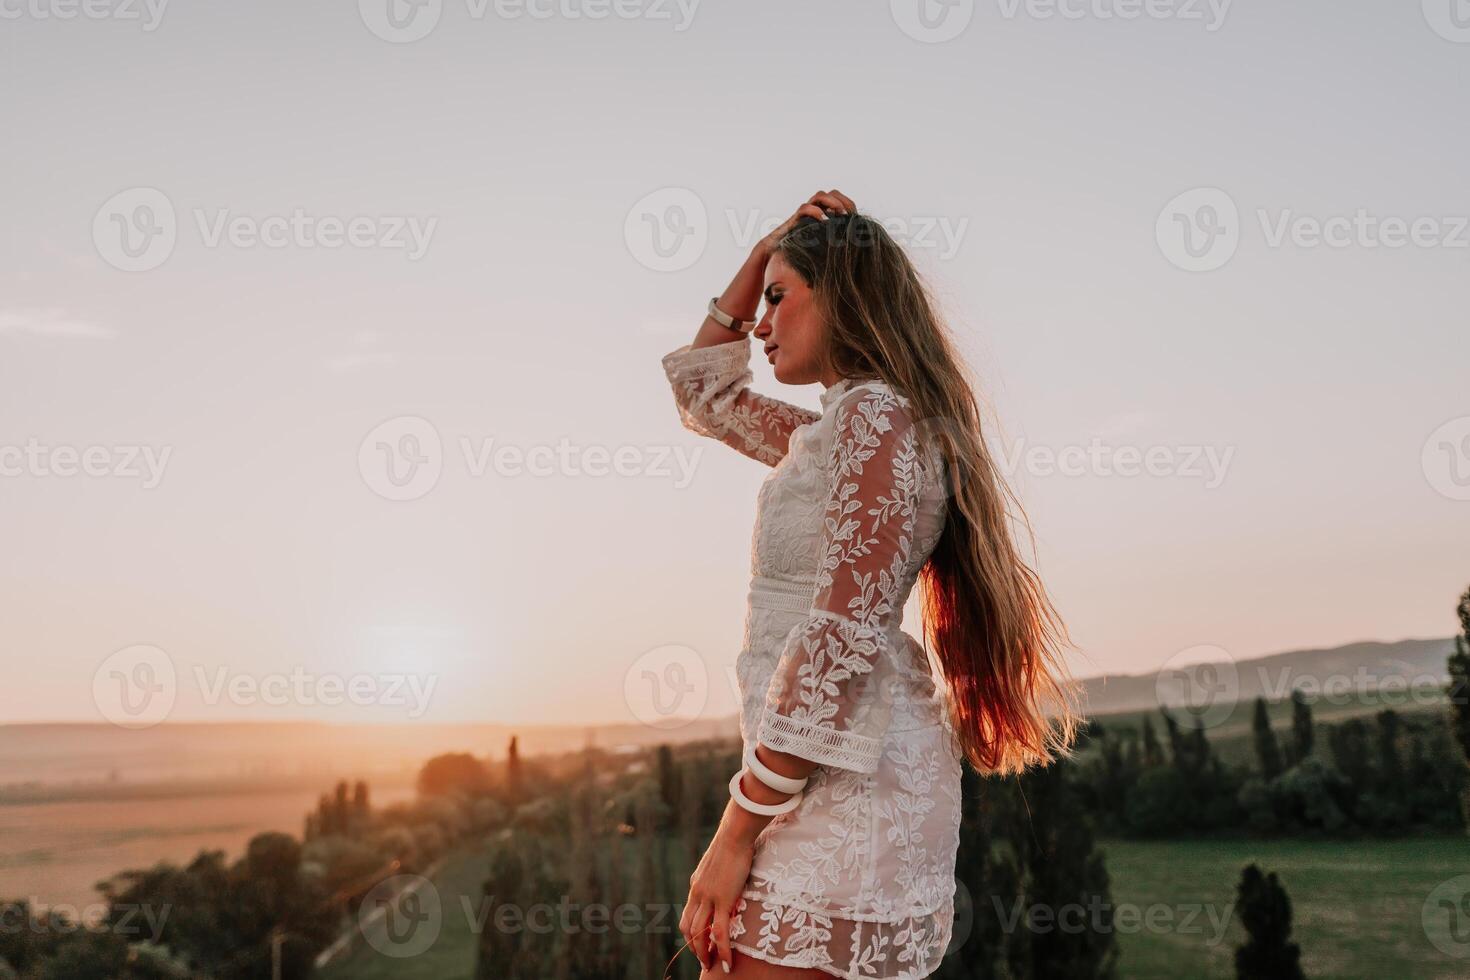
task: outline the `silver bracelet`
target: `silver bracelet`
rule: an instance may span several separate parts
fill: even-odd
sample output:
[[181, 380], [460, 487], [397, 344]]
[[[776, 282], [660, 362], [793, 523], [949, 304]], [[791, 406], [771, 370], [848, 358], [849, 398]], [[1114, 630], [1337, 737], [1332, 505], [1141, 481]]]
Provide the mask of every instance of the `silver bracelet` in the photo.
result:
[[742, 333], [748, 334], [756, 324], [757, 320], [741, 320], [733, 318], [718, 308], [717, 303], [718, 297], [712, 297], [707, 310], [708, 316], [724, 327]]
[[748, 799], [741, 787], [741, 780], [746, 770], [742, 768], [734, 773], [729, 786], [731, 796], [739, 806], [755, 815], [764, 816], [778, 816], [792, 812], [801, 802], [803, 794], [799, 792], [780, 804], [760, 804]]

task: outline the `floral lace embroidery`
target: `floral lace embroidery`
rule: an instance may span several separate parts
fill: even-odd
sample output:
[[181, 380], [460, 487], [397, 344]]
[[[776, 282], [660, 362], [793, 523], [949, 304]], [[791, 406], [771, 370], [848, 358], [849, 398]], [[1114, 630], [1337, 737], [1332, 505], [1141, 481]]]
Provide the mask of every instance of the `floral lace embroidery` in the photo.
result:
[[821, 557], [811, 613], [789, 635], [768, 692], [758, 739], [767, 746], [827, 765], [865, 772], [875, 771], [892, 707], [891, 685], [901, 665], [887, 632], [917, 574], [912, 545], [916, 515], [924, 488], [914, 425], [900, 399], [885, 384], [845, 392], [835, 406], [831, 475], [823, 521]]

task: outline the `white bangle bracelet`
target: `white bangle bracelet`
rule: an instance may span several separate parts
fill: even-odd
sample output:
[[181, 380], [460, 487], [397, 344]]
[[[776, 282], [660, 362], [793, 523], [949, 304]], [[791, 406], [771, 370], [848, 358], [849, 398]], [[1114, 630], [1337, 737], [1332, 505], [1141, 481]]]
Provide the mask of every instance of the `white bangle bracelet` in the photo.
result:
[[801, 793], [808, 783], [809, 777], [803, 778], [788, 777], [775, 772], [761, 762], [758, 758], [756, 747], [753, 743], [744, 756], [746, 765], [755, 777], [764, 784], [774, 790], [785, 793]]
[[779, 816], [792, 812], [801, 802], [804, 794], [798, 793], [780, 804], [760, 804], [750, 800], [744, 793], [741, 787], [741, 779], [746, 770], [742, 768], [735, 773], [731, 780], [729, 788], [731, 796], [739, 806], [756, 815], [763, 816]]
[[712, 297], [707, 308], [707, 313], [709, 317], [728, 329], [748, 335], [753, 329], [758, 321], [754, 319], [748, 320], [741, 320], [724, 313], [717, 305], [718, 297]]

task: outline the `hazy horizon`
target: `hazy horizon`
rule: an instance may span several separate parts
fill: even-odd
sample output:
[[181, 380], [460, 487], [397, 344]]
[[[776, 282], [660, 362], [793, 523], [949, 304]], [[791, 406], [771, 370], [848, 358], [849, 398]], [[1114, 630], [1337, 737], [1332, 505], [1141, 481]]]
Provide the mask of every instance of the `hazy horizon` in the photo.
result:
[[[639, 719], [625, 716], [600, 719], [547, 718], [529, 722], [502, 721], [492, 718], [446, 718], [414, 722], [393, 719], [357, 720], [350, 718], [315, 718], [307, 716], [243, 718], [181, 717], [171, 714], [157, 726], [243, 726], [276, 724], [387, 727], [412, 724], [423, 727], [458, 727], [473, 726], [533, 730], [543, 728], [566, 729], [602, 729], [640, 726]], [[0, 728], [90, 726], [112, 726], [112, 722], [103, 718], [88, 719], [56, 719], [0, 720]], [[1432, 637], [1402, 637], [1394, 639], [1365, 639], [1348, 643], [1343, 646], [1373, 645], [1392, 646], [1396, 644], [1443, 642], [1452, 645], [1454, 636]], [[1076, 681], [1083, 682], [1122, 677], [1148, 677], [1155, 671], [1147, 669], [1141, 671], [1086, 674], [1076, 677]], [[1238, 662], [1336, 648], [1332, 647], [1305, 647], [1264, 653], [1258, 656], [1233, 659]], [[738, 708], [732, 706], [728, 712], [721, 714], [704, 713], [689, 720], [723, 721], [738, 717]]]

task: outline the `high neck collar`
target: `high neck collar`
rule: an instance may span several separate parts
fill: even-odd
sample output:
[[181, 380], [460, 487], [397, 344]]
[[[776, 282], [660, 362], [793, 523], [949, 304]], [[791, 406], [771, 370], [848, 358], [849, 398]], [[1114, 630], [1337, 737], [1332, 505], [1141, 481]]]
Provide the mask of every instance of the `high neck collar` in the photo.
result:
[[875, 383], [880, 384], [884, 382], [879, 378], [860, 378], [844, 377], [822, 391], [819, 397], [822, 408], [824, 412], [842, 396], [853, 388]]
[[852, 378], [845, 378], [840, 379], [832, 385], [827, 387], [821, 392], [819, 397], [821, 405], [824, 411], [839, 397], [852, 386], [854, 382]]

